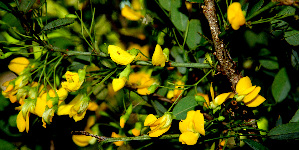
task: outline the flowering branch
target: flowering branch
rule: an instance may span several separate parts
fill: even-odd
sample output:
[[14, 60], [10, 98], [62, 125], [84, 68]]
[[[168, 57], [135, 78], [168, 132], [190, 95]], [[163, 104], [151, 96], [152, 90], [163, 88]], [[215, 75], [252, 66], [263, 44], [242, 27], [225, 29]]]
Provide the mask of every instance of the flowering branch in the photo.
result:
[[205, 5], [201, 7], [203, 8], [203, 12], [209, 23], [210, 28], [213, 41], [216, 53], [216, 56], [219, 62], [219, 69], [222, 73], [222, 74], [226, 75], [229, 80], [232, 84], [233, 91], [235, 91], [235, 87], [241, 76], [236, 70], [236, 64], [232, 59], [228, 51], [225, 47], [223, 40], [219, 38], [220, 31], [217, 18], [215, 4], [213, 0], [205, 0]]

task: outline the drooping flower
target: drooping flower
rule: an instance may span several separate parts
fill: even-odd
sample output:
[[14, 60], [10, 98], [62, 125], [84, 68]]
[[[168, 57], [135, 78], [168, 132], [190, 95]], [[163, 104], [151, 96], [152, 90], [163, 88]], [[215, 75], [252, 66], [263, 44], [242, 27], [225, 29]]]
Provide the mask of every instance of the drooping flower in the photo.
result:
[[238, 2], [233, 2], [233, 3], [229, 5], [227, 12], [227, 17], [229, 22], [234, 30], [238, 30], [240, 27], [241, 26], [245, 24], [246, 20], [241, 8], [241, 4]]
[[70, 92], [72, 92], [76, 91], [80, 88], [84, 81], [86, 72], [85, 73], [85, 69], [79, 69], [78, 72], [79, 73], [67, 71], [65, 74], [65, 77], [67, 81], [61, 83], [62, 87]]
[[119, 78], [113, 79], [112, 84], [112, 85], [114, 92], [116, 92], [123, 88], [125, 85], [131, 71], [131, 67], [129, 63], [126, 68], [120, 73]]
[[19, 132], [24, 132], [25, 128], [27, 133], [28, 133], [29, 129], [29, 117], [31, 113], [34, 113], [36, 100], [32, 99], [31, 100], [30, 98], [26, 100], [24, 104], [20, 106], [15, 108], [16, 110], [20, 110], [19, 114], [17, 115], [16, 124], [17, 122], [17, 127], [19, 130]]
[[124, 128], [126, 122], [129, 118], [132, 112], [133, 107], [132, 103], [127, 109], [125, 114], [120, 117], [120, 127], [123, 128]]
[[150, 93], [152, 92], [147, 89], [152, 85], [157, 82], [154, 78], [151, 78], [151, 74], [147, 73], [143, 71], [139, 72], [131, 73], [129, 76], [128, 84], [132, 86], [133, 87], [137, 88], [137, 93], [141, 95], [147, 95], [152, 94]]
[[69, 115], [69, 117], [74, 119], [76, 122], [82, 120], [84, 117], [88, 108], [89, 102], [90, 100], [88, 96], [87, 95], [79, 94], [69, 103], [64, 105], [60, 105], [58, 108], [57, 115]]
[[187, 116], [185, 120], [180, 121], [179, 126], [179, 130], [180, 130], [182, 134], [180, 135], [179, 140], [183, 144], [191, 145], [195, 145], [200, 135], [200, 134], [205, 135], [204, 124], [204, 117], [202, 113], [198, 110], [196, 111], [192, 110], [187, 112]]
[[166, 60], [167, 62], [167, 58], [166, 54], [164, 54], [160, 45], [158, 43], [155, 48], [155, 50], [152, 57], [152, 64], [156, 66], [159, 66], [164, 67], [165, 65]]
[[23, 57], [18, 57], [13, 59], [12, 59], [9, 64], [8, 67], [11, 71], [16, 73], [16, 74], [20, 75], [23, 71], [29, 64], [29, 60], [27, 58]]
[[132, 134], [135, 136], [139, 136], [141, 133], [142, 126], [141, 122], [136, 122], [135, 125], [134, 129], [132, 129]]
[[244, 102], [246, 106], [251, 107], [256, 107], [263, 103], [266, 99], [263, 96], [259, 95], [261, 88], [260, 86], [252, 86], [252, 84], [250, 79], [247, 75], [246, 77], [241, 78], [238, 82], [236, 86], [236, 93], [237, 91], [236, 100], [238, 101], [242, 101]]
[[127, 65], [131, 63], [135, 58], [137, 54], [136, 52], [136, 55], [131, 54], [128, 52], [124, 50], [117, 46], [113, 45], [109, 45], [108, 48], [108, 54], [110, 54], [111, 59], [118, 64], [123, 65]]
[[151, 114], [149, 114], [146, 118], [144, 122], [144, 126], [149, 126], [151, 130], [148, 133], [150, 137], [158, 137], [160, 136], [169, 130], [171, 126], [172, 121], [172, 117], [173, 118], [171, 113], [166, 112], [163, 116], [157, 119], [155, 115]]

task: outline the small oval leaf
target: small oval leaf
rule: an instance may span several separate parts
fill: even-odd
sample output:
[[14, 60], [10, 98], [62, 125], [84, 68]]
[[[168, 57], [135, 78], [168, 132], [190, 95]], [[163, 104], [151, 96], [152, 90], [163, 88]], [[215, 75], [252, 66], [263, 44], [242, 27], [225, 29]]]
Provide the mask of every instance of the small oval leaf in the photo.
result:
[[177, 120], [184, 120], [186, 118], [187, 114], [187, 112], [194, 109], [198, 104], [195, 99], [195, 96], [187, 96], [183, 98], [175, 105], [175, 107], [173, 109], [173, 115], [177, 117], [174, 118]]
[[271, 87], [272, 94], [274, 98], [277, 103], [282, 102], [287, 96], [291, 88], [291, 86], [286, 70], [286, 68], [282, 68], [276, 75], [272, 84], [272, 89]]
[[43, 31], [53, 30], [56, 29], [60, 28], [64, 26], [70, 25], [70, 24], [74, 23], [75, 19], [73, 18], [62, 18], [52, 21], [44, 26]]
[[295, 122], [290, 122], [292, 123], [283, 124], [274, 128], [269, 131], [268, 136], [272, 139], [280, 140], [297, 139], [299, 138], [299, 122], [293, 123]]

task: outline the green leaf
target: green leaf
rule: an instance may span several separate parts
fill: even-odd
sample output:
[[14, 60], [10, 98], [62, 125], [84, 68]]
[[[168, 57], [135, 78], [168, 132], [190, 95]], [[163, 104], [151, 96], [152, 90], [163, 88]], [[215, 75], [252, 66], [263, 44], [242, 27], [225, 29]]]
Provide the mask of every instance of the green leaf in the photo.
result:
[[291, 122], [299, 122], [299, 109], [298, 109], [290, 121]]
[[282, 10], [276, 15], [284, 15], [291, 16], [295, 15], [296, 10], [297, 9], [292, 6], [282, 6]]
[[186, 43], [188, 45], [189, 49], [195, 49], [198, 45], [200, 42], [202, 38], [200, 34], [199, 33], [203, 34], [202, 33], [202, 30], [200, 22], [198, 19], [191, 19], [189, 24], [189, 28], [187, 36]]
[[173, 0], [159, 0], [160, 5], [165, 9], [168, 11], [172, 10], [171, 9], [171, 1]]
[[152, 104], [158, 115], [161, 116], [168, 110], [161, 104], [156, 100], [153, 101], [151, 101]]
[[286, 68], [282, 68], [276, 75], [272, 84], [272, 89], [271, 87], [272, 94], [274, 98], [277, 103], [282, 102], [287, 96], [291, 88], [291, 86], [286, 70]]
[[183, 98], [175, 105], [175, 107], [173, 109], [173, 115], [177, 117], [174, 118], [177, 120], [184, 120], [186, 117], [187, 116], [187, 112], [191, 110], [195, 110], [194, 109], [198, 104], [195, 99], [195, 96], [187, 96]]
[[171, 3], [171, 11], [170, 16], [171, 20], [176, 28], [181, 31], [185, 31], [188, 23], [188, 17], [178, 9], [182, 6], [182, 1], [178, 0], [172, 0]]
[[0, 10], [6, 11], [8, 12], [12, 11], [6, 6], [8, 5], [6, 5], [2, 2], [0, 0]]
[[204, 1], [202, 0], [185, 0], [191, 3], [204, 3]]
[[272, 139], [280, 140], [297, 139], [299, 138], [299, 122], [294, 123], [292, 122], [290, 123], [284, 124], [276, 127], [270, 130], [268, 134], [268, 136]]
[[260, 59], [259, 61], [262, 66], [267, 69], [272, 70], [279, 69], [279, 65], [277, 61], [277, 57], [275, 56], [270, 56], [269, 58], [271, 59]]
[[[252, 8], [247, 14], [247, 17], [249, 17], [260, 9], [264, 3], [264, 0], [260, 0], [260, 1], [256, 3], [255, 4]], [[250, 3], [250, 4], [254, 4], [255, 3]]]
[[[6, 98], [1, 94], [0, 95], [0, 111], [4, 111], [5, 110], [5, 106], [6, 108], [10, 103], [8, 99]], [[2, 80], [1, 82], [2, 79], [0, 79], [0, 83], [2, 83]]]
[[289, 27], [287, 32], [285, 32], [285, 36], [284, 34], [285, 39], [290, 45], [297, 46], [299, 45], [299, 31], [294, 29], [290, 27]]
[[268, 148], [262, 145], [262, 144], [249, 139], [242, 139], [242, 141], [249, 145], [253, 150], [268, 150]]
[[37, 0], [22, 0], [19, 6], [19, 10], [25, 13], [27, 13], [32, 7], [36, 1]]
[[70, 24], [74, 23], [75, 19], [73, 18], [62, 18], [52, 21], [44, 26], [43, 31], [53, 30], [56, 29], [60, 28], [64, 26], [70, 25]]
[[1, 149], [6, 150], [10, 150], [17, 149], [17, 147], [10, 142], [6, 141], [7, 140], [0, 139], [0, 141]]
[[17, 123], [16, 122], [17, 118], [17, 114], [13, 115], [11, 115], [8, 120], [9, 125], [12, 127], [17, 127]]

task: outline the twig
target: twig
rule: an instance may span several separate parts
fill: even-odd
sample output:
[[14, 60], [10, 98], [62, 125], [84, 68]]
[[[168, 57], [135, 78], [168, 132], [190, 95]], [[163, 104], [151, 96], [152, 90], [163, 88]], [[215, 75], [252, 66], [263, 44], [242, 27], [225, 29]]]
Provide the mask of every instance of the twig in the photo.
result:
[[219, 38], [220, 31], [217, 18], [215, 5], [214, 0], [205, 0], [205, 5], [201, 7], [203, 8], [203, 12], [209, 23], [210, 28], [213, 41], [216, 53], [216, 56], [219, 62], [219, 69], [222, 73], [222, 74], [226, 75], [229, 80], [232, 84], [232, 88], [234, 92], [235, 91], [235, 87], [241, 76], [236, 70], [236, 64], [232, 59], [229, 53], [225, 47], [223, 40]]

